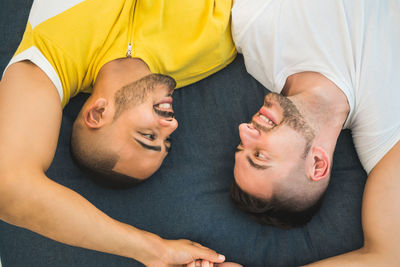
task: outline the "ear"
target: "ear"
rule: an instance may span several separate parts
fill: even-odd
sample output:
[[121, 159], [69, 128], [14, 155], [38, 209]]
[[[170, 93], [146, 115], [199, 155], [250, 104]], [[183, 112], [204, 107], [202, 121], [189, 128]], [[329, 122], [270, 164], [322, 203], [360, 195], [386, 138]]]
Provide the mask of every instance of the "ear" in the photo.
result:
[[319, 147], [313, 147], [312, 150], [312, 154], [311, 152], [312, 160], [311, 158], [312, 165], [309, 171], [309, 177], [314, 181], [318, 181], [322, 180], [328, 176], [330, 168], [330, 161], [329, 157], [327, 153], [323, 148]]
[[105, 124], [106, 120], [105, 116], [107, 107], [108, 107], [108, 103], [106, 99], [102, 98], [100, 98], [95, 101], [95, 103], [90, 106], [84, 113], [84, 121], [86, 126], [90, 128], [95, 129], [102, 127]]

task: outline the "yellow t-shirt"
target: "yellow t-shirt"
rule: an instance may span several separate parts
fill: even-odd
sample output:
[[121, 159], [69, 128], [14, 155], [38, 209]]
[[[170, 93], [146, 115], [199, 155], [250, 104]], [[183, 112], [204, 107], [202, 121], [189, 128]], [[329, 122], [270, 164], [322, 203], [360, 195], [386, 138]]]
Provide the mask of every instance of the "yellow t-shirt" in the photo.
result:
[[131, 44], [131, 56], [141, 58], [149, 67], [152, 72], [170, 75], [177, 81], [177, 87], [181, 87], [197, 81], [223, 68], [233, 60], [236, 54], [230, 31], [230, 12], [233, 0], [206, 0], [196, 1], [172, 0], [35, 0], [32, 7], [25, 32], [19, 48], [10, 63], [28, 59], [40, 67], [49, 77], [58, 89], [64, 107], [71, 97], [82, 91], [90, 92], [92, 86], [101, 67], [106, 63], [115, 59], [126, 57], [129, 44]]

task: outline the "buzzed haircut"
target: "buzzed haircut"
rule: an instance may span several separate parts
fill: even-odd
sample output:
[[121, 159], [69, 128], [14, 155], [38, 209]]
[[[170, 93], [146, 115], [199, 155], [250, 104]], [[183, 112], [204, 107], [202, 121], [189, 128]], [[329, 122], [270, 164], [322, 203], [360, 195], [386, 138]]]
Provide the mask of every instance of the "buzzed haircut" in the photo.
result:
[[230, 193], [231, 198], [238, 208], [239, 208], [247, 213], [257, 221], [262, 224], [277, 227], [284, 229], [289, 229], [295, 227], [301, 227], [311, 220], [312, 216], [320, 209], [325, 191], [323, 193], [318, 199], [309, 206], [303, 207], [296, 206], [296, 199], [280, 197], [273, 196], [270, 200], [265, 200], [252, 196], [240, 188], [235, 181], [231, 184]]

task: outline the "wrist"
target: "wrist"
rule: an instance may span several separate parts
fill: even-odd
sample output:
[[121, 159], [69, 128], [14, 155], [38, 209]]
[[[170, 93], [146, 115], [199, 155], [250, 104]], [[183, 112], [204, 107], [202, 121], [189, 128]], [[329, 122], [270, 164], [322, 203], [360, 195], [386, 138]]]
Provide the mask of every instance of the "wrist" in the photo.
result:
[[136, 248], [136, 255], [135, 259], [147, 266], [150, 266], [157, 262], [160, 262], [165, 254], [166, 246], [164, 240], [160, 237], [154, 234], [145, 231], [139, 230], [141, 237]]

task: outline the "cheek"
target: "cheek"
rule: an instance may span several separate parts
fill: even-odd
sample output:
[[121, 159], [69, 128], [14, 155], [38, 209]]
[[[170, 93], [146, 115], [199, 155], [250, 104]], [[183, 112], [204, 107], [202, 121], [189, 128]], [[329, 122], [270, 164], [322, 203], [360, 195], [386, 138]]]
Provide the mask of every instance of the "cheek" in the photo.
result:
[[271, 156], [275, 156], [282, 159], [294, 158], [298, 158], [298, 155], [302, 154], [303, 150], [305, 146], [305, 141], [303, 137], [293, 130], [291, 131], [278, 131], [272, 134], [263, 140], [263, 142], [268, 149], [271, 154]]
[[139, 109], [135, 109], [130, 112], [129, 111], [128, 117], [127, 119], [133, 123], [138, 125], [142, 125], [153, 123], [155, 119], [153, 114], [152, 110], [147, 109], [143, 108]]

